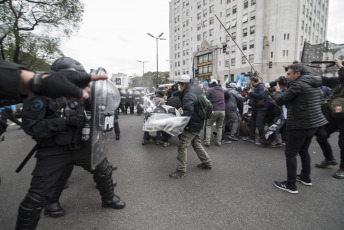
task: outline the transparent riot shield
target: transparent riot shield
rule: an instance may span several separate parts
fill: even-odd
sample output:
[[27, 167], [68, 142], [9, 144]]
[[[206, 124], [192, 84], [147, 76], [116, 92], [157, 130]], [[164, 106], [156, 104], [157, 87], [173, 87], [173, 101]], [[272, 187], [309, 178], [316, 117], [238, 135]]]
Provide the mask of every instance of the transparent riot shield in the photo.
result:
[[[109, 142], [115, 140], [114, 133], [114, 117], [115, 111], [119, 105], [120, 101], [120, 95], [119, 91], [113, 82], [109, 80], [104, 80], [100, 81], [96, 81], [91, 83], [91, 98], [92, 104], [91, 119], [91, 131], [90, 135], [91, 145], [91, 166], [93, 170], [107, 155]], [[92, 72], [91, 75], [103, 75], [107, 76], [106, 70], [103, 68], [99, 68]]]

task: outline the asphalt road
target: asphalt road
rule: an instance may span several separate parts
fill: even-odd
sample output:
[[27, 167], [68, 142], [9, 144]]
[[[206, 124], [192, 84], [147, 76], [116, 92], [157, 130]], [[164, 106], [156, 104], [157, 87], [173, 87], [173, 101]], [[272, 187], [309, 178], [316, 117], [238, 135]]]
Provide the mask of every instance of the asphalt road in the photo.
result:
[[[157, 146], [153, 143], [142, 146], [142, 117], [135, 115], [121, 115], [119, 120], [121, 129], [121, 140], [111, 143], [108, 159], [119, 167], [112, 176], [118, 183], [115, 192], [128, 204], [124, 210], [105, 209], [101, 207], [100, 197], [90, 174], [78, 167], [75, 168], [69, 182], [69, 188], [64, 191], [61, 198], [61, 203], [67, 215], [58, 219], [42, 216], [37, 229], [45, 230], [76, 229], [96, 230], [105, 229], [145, 229], [149, 230], [176, 229], [198, 230], [203, 229], [261, 229], [340, 230], [344, 229], [343, 209], [344, 205], [344, 181], [331, 177], [338, 167], [323, 169], [312, 167], [313, 186], [308, 187], [298, 183], [299, 194], [293, 195], [273, 187], [273, 181], [286, 179], [284, 148], [264, 148], [251, 143], [240, 141], [217, 147], [213, 137], [212, 141], [213, 145], [206, 149], [213, 162], [213, 169], [209, 171], [200, 170], [195, 166], [200, 162], [191, 147], [189, 148], [187, 176], [182, 180], [170, 179], [167, 175], [176, 169], [177, 138], [173, 136], [168, 147]], [[34, 141], [15, 125], [8, 128], [5, 141], [0, 143], [0, 173], [2, 180], [0, 187], [0, 229], [14, 229], [18, 206], [28, 189], [35, 160], [32, 158], [20, 174], [15, 173], [15, 169], [34, 145]], [[310, 147], [312, 166], [323, 159], [320, 148], [314, 139]], [[331, 137], [336, 159], [339, 161], [338, 132]]]

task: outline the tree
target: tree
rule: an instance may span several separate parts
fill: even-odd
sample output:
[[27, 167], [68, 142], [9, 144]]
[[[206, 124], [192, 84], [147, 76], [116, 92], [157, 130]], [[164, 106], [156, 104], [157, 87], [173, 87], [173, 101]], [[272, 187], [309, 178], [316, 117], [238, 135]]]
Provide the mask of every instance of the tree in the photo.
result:
[[154, 84], [165, 84], [169, 83], [169, 73], [168, 71], [166, 72], [159, 72], [159, 74], [158, 83], [156, 80], [156, 72], [147, 72], [141, 77], [135, 77], [131, 79], [131, 87], [152, 87], [156, 85]]
[[2, 59], [21, 64], [33, 70], [37, 70], [41, 68], [45, 68], [57, 58], [63, 55], [60, 49], [60, 39], [63, 37], [70, 37], [73, 32], [79, 30], [79, 25], [82, 20], [85, 5], [78, 0], [3, 0], [0, 3], [0, 21], [6, 24], [9, 30], [7, 34], [0, 38], [0, 54]]

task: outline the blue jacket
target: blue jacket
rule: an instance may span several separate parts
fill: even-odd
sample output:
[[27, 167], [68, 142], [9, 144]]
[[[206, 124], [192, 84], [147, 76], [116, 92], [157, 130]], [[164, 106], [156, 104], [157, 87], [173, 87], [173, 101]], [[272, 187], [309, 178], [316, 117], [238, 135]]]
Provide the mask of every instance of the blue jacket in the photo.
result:
[[16, 110], [16, 105], [11, 105], [9, 106], [5, 106], [0, 108], [0, 112], [1, 112], [6, 108], [8, 108], [12, 110], [12, 111]]

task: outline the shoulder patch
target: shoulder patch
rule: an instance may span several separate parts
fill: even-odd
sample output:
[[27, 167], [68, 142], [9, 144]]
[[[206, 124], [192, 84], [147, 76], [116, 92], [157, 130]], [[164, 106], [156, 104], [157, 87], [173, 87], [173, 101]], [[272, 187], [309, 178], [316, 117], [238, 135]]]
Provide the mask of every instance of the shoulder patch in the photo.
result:
[[40, 111], [40, 109], [41, 111], [44, 105], [43, 101], [37, 98], [33, 98], [31, 101], [30, 107], [31, 111], [36, 112]]

